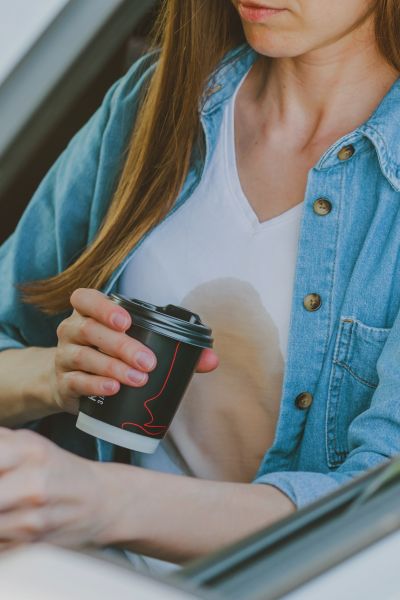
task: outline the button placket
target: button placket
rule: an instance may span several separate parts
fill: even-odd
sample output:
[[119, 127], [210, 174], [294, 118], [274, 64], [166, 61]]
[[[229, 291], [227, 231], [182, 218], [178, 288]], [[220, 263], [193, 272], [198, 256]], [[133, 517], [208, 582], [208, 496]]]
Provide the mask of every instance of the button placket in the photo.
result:
[[[291, 470], [296, 459], [296, 442], [303, 433], [309, 419], [318, 419], [318, 410], [310, 412], [309, 410], [314, 402], [314, 391], [317, 387], [326, 352], [330, 327], [332, 294], [339, 223], [343, 169], [314, 169], [309, 172], [305, 196], [305, 204], [299, 237], [289, 332], [287, 360], [285, 367], [280, 414], [278, 420], [274, 445], [266, 455], [259, 469], [260, 474], [270, 465], [273, 470]], [[331, 215], [329, 219], [320, 218], [316, 221], [315, 203], [324, 199], [322, 211]], [[328, 197], [335, 189], [335, 212]], [[309, 302], [307, 309], [304, 304], [307, 297]]]

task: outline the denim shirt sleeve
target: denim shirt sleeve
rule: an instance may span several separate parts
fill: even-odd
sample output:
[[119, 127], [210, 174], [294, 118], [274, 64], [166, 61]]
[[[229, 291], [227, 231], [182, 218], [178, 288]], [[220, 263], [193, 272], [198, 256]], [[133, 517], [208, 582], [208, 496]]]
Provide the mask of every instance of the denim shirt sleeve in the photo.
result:
[[302, 507], [333, 491], [340, 485], [400, 453], [400, 314], [399, 312], [377, 362], [377, 370], [379, 378], [379, 383], [372, 397], [370, 407], [356, 418], [351, 424], [348, 431], [349, 453], [346, 459], [337, 470], [333, 470], [327, 473], [320, 473], [293, 471], [271, 473], [259, 476], [253, 483], [269, 484], [279, 489], [287, 495], [298, 508]]
[[34, 195], [12, 236], [0, 248], [0, 274], [3, 285], [3, 292], [0, 298], [0, 349], [17, 348], [32, 345], [46, 345], [47, 337], [51, 345], [50, 331], [45, 335], [36, 337], [32, 334], [33, 324], [39, 321], [44, 330], [49, 329], [39, 312], [21, 302], [18, 285], [25, 282], [46, 278], [59, 273], [75, 254], [86, 247], [90, 212], [90, 199], [93, 193], [96, 171], [96, 159], [107, 117], [109, 99], [106, 99], [102, 107], [75, 137], [48, 173]]
[[35, 308], [22, 302], [18, 285], [23, 283], [50, 277], [63, 271], [86, 247], [96, 234], [112, 197], [122, 165], [122, 161], [131, 133], [137, 108], [139, 92], [143, 82], [149, 72], [149, 54], [131, 67], [127, 74], [113, 85], [106, 95], [101, 106], [72, 140], [45, 177], [30, 202], [13, 234], [0, 248], [0, 279], [2, 283], [2, 292], [0, 296], [0, 350], [30, 346], [48, 347], [56, 344], [56, 325], [65, 315], [50, 318]]

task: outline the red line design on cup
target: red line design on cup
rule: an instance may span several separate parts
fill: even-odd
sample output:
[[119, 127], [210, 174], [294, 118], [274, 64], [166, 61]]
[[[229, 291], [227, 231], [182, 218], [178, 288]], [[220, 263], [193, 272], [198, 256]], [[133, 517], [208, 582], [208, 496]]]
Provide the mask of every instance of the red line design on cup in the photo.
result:
[[[168, 426], [166, 425], [152, 425], [154, 420], [154, 416], [149, 407], [148, 408], [148, 403], [154, 400], [161, 395], [167, 383], [173, 368], [178, 350], [182, 342], [178, 342], [175, 350], [169, 370], [160, 391], [155, 395], [151, 397], [144, 402], [144, 407], [150, 415], [150, 420], [142, 425], [132, 422], [123, 422], [120, 427], [123, 429], [128, 425], [137, 427], [142, 430], [148, 435], [158, 435], [166, 431]], [[158, 429], [160, 430], [155, 432], [149, 431], [149, 427], [153, 429]]]

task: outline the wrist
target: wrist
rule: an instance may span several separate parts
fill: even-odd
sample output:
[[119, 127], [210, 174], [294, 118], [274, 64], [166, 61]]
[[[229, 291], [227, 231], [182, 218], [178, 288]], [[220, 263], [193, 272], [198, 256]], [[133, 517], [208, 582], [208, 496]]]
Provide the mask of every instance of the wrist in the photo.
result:
[[3, 395], [9, 392], [9, 397], [13, 399], [12, 403], [2, 405], [1, 417], [2, 425], [11, 427], [48, 416], [61, 411], [56, 405], [52, 395], [50, 381], [54, 363], [55, 348], [47, 348], [31, 347], [23, 349], [12, 349], [5, 352], [6, 361], [2, 368], [4, 372], [8, 371], [16, 375], [10, 383], [5, 376], [6, 382], [4, 386]]
[[96, 517], [98, 521], [98, 528], [93, 540], [95, 546], [101, 547], [114, 545], [129, 546], [134, 543], [139, 534], [136, 530], [139, 520], [137, 510], [139, 506], [141, 493], [140, 478], [143, 469], [133, 466], [114, 463], [91, 463], [96, 472], [99, 505]]
[[23, 383], [23, 395], [28, 410], [37, 411], [39, 417], [46, 416], [60, 412], [61, 410], [56, 400], [56, 396], [54, 387], [55, 373], [54, 361], [56, 348], [28, 348], [23, 352], [30, 353], [24, 359], [29, 362], [31, 372], [35, 371], [36, 377], [28, 376]]

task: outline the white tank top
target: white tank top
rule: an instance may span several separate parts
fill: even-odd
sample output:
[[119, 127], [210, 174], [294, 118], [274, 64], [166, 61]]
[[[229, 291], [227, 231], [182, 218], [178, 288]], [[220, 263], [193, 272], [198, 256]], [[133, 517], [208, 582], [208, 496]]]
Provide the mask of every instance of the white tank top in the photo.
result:
[[242, 190], [236, 165], [234, 130], [234, 104], [237, 91], [226, 105], [218, 142], [212, 159], [198, 187], [190, 198], [147, 237], [134, 254], [121, 277], [119, 293], [158, 305], [177, 304], [196, 312], [213, 331], [214, 347], [220, 359], [220, 366], [209, 374], [195, 374], [165, 440], [154, 455], [139, 454], [134, 463], [147, 468], [218, 480], [249, 482], [253, 479], [264, 454], [273, 441], [279, 408], [286, 354], [299, 228], [303, 206], [302, 202], [278, 216], [260, 223]]

